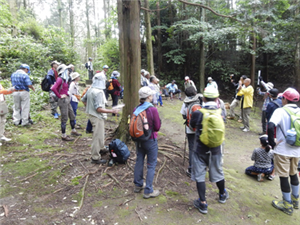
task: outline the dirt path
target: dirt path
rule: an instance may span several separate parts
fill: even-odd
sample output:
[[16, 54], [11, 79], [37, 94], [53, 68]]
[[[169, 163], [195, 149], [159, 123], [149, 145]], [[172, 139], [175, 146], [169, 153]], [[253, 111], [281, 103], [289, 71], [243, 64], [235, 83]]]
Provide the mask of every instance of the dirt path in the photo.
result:
[[[59, 137], [59, 121], [49, 117], [46, 111], [41, 112], [41, 121], [29, 129], [12, 127], [8, 132], [7, 136], [13, 137], [13, 141], [1, 147], [1, 178], [0, 205], [6, 205], [9, 212], [6, 218], [4, 214], [4, 208], [0, 207], [0, 224], [16, 224], [242, 224], [297, 224], [300, 220], [299, 210], [295, 210], [293, 216], [288, 216], [275, 210], [271, 205], [271, 200], [281, 197], [278, 178], [271, 182], [267, 181], [259, 183], [255, 180], [244, 175], [244, 169], [251, 164], [250, 158], [252, 151], [258, 144], [258, 134], [251, 132], [245, 134], [240, 131], [238, 122], [230, 121], [227, 125], [226, 143], [224, 159], [224, 168], [227, 188], [230, 194], [230, 198], [226, 204], [222, 205], [217, 202], [217, 189], [215, 184], [207, 183], [207, 196], [209, 207], [209, 214], [204, 216], [193, 207], [192, 202], [197, 196], [195, 185], [185, 174], [188, 159], [183, 167], [183, 147], [184, 135], [181, 115], [179, 113], [182, 102], [177, 101], [171, 102], [164, 101], [165, 107], [159, 109], [163, 124], [158, 140], [160, 146], [158, 162], [154, 182], [154, 186], [160, 190], [162, 194], [156, 199], [143, 200], [142, 194], [133, 194], [133, 172], [135, 156], [134, 146], [129, 146], [131, 153], [128, 165], [120, 165], [109, 168], [105, 166], [98, 166], [90, 164], [90, 153], [91, 135], [85, 133], [74, 142], [68, 143], [62, 142]], [[106, 126], [107, 144], [113, 137], [113, 131], [116, 126], [116, 118], [109, 117]], [[254, 131], [259, 131], [259, 118], [257, 112], [250, 124]], [[86, 121], [86, 116], [81, 107], [77, 121], [84, 126]]]

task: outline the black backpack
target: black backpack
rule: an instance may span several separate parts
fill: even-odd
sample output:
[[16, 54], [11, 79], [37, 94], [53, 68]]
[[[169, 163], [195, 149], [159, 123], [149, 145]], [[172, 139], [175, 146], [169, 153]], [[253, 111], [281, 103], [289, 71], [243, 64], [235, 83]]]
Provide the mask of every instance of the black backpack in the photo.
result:
[[85, 64], [85, 65], [86, 70], [87, 69], [89, 68], [88, 63]]
[[126, 162], [130, 155], [130, 152], [126, 144], [120, 140], [118, 139], [114, 139], [109, 145], [109, 150], [111, 158], [111, 160], [112, 158], [114, 163], [117, 162], [122, 164], [126, 163]]
[[41, 89], [46, 92], [49, 92], [51, 87], [51, 85], [48, 81], [47, 77], [49, 76], [47, 75], [46, 74], [41, 83]]

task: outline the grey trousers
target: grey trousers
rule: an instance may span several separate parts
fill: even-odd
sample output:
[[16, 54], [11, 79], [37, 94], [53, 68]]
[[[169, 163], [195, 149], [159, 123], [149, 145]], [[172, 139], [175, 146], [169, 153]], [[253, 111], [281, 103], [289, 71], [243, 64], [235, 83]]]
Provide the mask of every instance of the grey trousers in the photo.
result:
[[94, 75], [93, 72], [93, 70], [89, 70], [88, 73], [89, 71], [89, 80], [92, 80]]
[[93, 127], [93, 135], [91, 149], [92, 160], [97, 160], [101, 159], [100, 150], [106, 149], [105, 148], [104, 142], [105, 140], [105, 127], [104, 120], [91, 115], [89, 115], [89, 118], [91, 123]]
[[[240, 102], [240, 100], [234, 99], [231, 104], [230, 107], [230, 115], [231, 117], [235, 117], [234, 109], [239, 106]], [[241, 113], [239, 117], [241, 120]]]
[[4, 135], [5, 126], [6, 120], [6, 115], [0, 115], [0, 137], [1, 139]]
[[58, 99], [58, 105], [60, 109], [61, 113], [61, 123], [65, 123], [66, 124], [69, 118], [71, 122], [71, 120], [75, 120], [75, 115], [70, 103], [70, 98], [69, 96], [65, 98], [62, 98]]
[[243, 124], [245, 128], [249, 129], [249, 120], [251, 109], [251, 107], [247, 107], [249, 108], [243, 108], [242, 113], [242, 118]]
[[267, 126], [266, 111], [262, 111], [262, 116], [261, 120], [262, 124], [262, 132], [265, 133], [266, 133], [267, 127]]
[[22, 125], [27, 125], [28, 123], [29, 114], [30, 110], [30, 95], [28, 91], [22, 91], [18, 92], [14, 92], [13, 95], [14, 104], [13, 107], [13, 121], [15, 125], [19, 125], [21, 119], [22, 121]]

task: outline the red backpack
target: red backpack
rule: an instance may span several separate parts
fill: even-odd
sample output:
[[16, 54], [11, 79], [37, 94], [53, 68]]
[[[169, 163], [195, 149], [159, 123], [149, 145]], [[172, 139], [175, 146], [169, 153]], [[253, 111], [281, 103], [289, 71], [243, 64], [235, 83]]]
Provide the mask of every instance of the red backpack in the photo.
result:
[[187, 107], [187, 111], [186, 126], [190, 128], [190, 129], [195, 131], [196, 129], [197, 128], [192, 128], [190, 125], [191, 117], [193, 112], [202, 108], [199, 102], [197, 101], [198, 102], [193, 102], [188, 105]]
[[129, 131], [133, 141], [139, 142], [146, 141], [151, 137], [152, 131], [149, 126], [147, 116], [146, 110], [144, 110], [136, 116], [134, 113], [132, 114], [129, 125]]

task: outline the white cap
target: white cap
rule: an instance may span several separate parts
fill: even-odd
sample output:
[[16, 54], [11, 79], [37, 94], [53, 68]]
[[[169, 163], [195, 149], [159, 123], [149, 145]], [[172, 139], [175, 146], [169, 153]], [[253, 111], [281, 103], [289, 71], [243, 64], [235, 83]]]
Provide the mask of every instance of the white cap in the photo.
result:
[[142, 99], [147, 98], [148, 96], [156, 94], [156, 91], [151, 89], [150, 87], [146, 86], [141, 88], [140, 87], [139, 94], [139, 98]]
[[145, 73], [145, 70], [143, 69], [141, 69], [141, 73]]
[[208, 77], [208, 81], [213, 80], [212, 77]]
[[275, 88], [274, 87], [274, 84], [270, 82], [269, 81], [266, 85], [271, 89]]
[[187, 76], [186, 75], [185, 80], [189, 80], [189, 77]]

